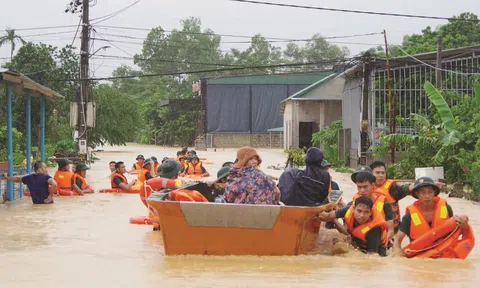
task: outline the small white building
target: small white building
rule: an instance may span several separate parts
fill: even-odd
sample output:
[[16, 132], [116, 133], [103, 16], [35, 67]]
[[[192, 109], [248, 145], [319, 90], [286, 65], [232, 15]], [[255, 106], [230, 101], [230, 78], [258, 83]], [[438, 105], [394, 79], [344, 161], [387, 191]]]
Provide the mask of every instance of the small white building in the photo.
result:
[[344, 88], [345, 80], [343, 77], [338, 77], [339, 73], [333, 72], [313, 84], [303, 89], [289, 97], [280, 103], [280, 112], [283, 116], [284, 122], [284, 148], [296, 148], [311, 147], [312, 135], [317, 132], [322, 128], [329, 126], [332, 122], [342, 119], [342, 93]]

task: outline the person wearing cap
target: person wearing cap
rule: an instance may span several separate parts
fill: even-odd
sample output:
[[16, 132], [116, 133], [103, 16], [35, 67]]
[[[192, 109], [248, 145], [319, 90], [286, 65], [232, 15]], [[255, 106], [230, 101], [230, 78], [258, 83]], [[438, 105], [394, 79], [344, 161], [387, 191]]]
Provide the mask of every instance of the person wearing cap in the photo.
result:
[[374, 209], [373, 208], [373, 213], [380, 213], [385, 218], [387, 225], [387, 238], [389, 242], [394, 237], [393, 218], [394, 217], [391, 204], [386, 200], [384, 196], [374, 193], [376, 180], [372, 173], [371, 169], [368, 167], [359, 167], [351, 176], [352, 181], [357, 185], [358, 192], [354, 195], [353, 200], [344, 207], [330, 212], [324, 212], [320, 213], [319, 218], [323, 221], [328, 222], [334, 220], [334, 219], [345, 218], [348, 211], [355, 200], [361, 196], [365, 196], [372, 200]]
[[153, 161], [149, 158], [150, 159], [146, 159], [143, 165], [142, 170], [139, 171], [137, 178], [137, 182], [142, 182], [142, 183], [154, 177], [151, 175], [155, 175], [154, 165], [154, 161]]
[[72, 190], [72, 182], [73, 172], [72, 172], [70, 167], [71, 161], [67, 159], [60, 159], [58, 162], [58, 169], [55, 173], [53, 177], [57, 184], [57, 189], [68, 190]]
[[213, 183], [214, 185], [214, 190], [213, 192], [215, 196], [215, 202], [218, 203], [224, 203], [225, 201], [224, 193], [225, 193], [227, 178], [230, 172], [230, 166], [225, 166], [220, 169], [217, 173], [217, 180]]
[[207, 177], [211, 175], [208, 172], [203, 166], [199, 159], [199, 157], [195, 154], [191, 154], [189, 155], [190, 161], [187, 166], [186, 164], [185, 166], [180, 173], [180, 176], [191, 175], [197, 175], [203, 177]]
[[132, 169], [128, 172], [133, 173], [138, 173], [143, 167], [145, 160], [144, 156], [142, 155], [138, 155], [136, 158], [136, 160], [137, 162], [133, 164]]
[[233, 162], [226, 162], [222, 164], [222, 167], [227, 167], [232, 168], [233, 167], [235, 163]]
[[227, 203], [244, 204], [256, 204], [277, 205], [279, 204], [280, 192], [274, 182], [267, 175], [257, 168], [262, 161], [256, 150], [250, 147], [243, 147], [237, 151], [237, 157], [238, 161], [230, 171], [227, 180], [225, 194], [225, 199]]
[[[183, 183], [178, 177], [179, 172], [181, 168], [178, 162], [172, 159], [167, 159], [162, 163], [158, 169], [157, 173], [157, 177], [164, 178], [160, 187], [154, 187], [158, 190], [174, 188], [180, 187]], [[149, 183], [147, 179], [146, 184]]]
[[183, 147], [181, 151], [180, 150], [181, 154], [179, 155], [188, 156], [189, 152], [188, 154], [189, 150], [188, 152], [188, 147]]
[[94, 191], [91, 187], [91, 186], [87, 185], [86, 178], [86, 171], [90, 169], [86, 164], [82, 163], [81, 163], [77, 165], [76, 165], [74, 174], [72, 177], [72, 190], [77, 192], [79, 195], [83, 195], [87, 193], [94, 193]]
[[20, 176], [8, 176], [7, 173], [2, 174], [8, 181], [26, 184], [30, 192], [33, 204], [53, 204], [53, 197], [57, 190], [57, 184], [55, 180], [48, 174], [47, 166], [44, 162], [38, 161], [33, 164], [34, 168], [34, 172], [28, 175]]
[[440, 193], [440, 189], [432, 179], [428, 177], [421, 177], [415, 181], [411, 194], [414, 198], [418, 200], [411, 205], [407, 206], [394, 242], [394, 256], [403, 256], [404, 254], [401, 245], [404, 238], [408, 236], [411, 242], [433, 229], [440, 226], [450, 218], [455, 217], [458, 226], [462, 229], [468, 229], [468, 218], [465, 216], [454, 216], [453, 209], [447, 204], [446, 200], [438, 196]]
[[288, 206], [307, 206], [311, 207], [320, 206], [323, 201], [329, 196], [330, 176], [328, 172], [321, 166], [324, 159], [324, 154], [318, 147], [312, 147], [307, 150], [305, 161], [306, 167], [303, 171], [297, 168], [288, 168], [281, 174], [278, 186], [281, 192], [281, 201]]
[[372, 172], [376, 179], [376, 188], [375, 193], [378, 193], [386, 197], [387, 200], [391, 203], [394, 216], [394, 232], [397, 233], [400, 225], [400, 207], [398, 202], [410, 194], [412, 189], [414, 185], [408, 184], [400, 186], [393, 180], [387, 179], [386, 174], [386, 166], [384, 162], [379, 161], [375, 161], [368, 166], [371, 168]]
[[330, 181], [329, 192], [333, 190], [340, 190], [338, 183], [332, 180], [332, 177], [330, 173], [330, 169], [332, 165], [332, 164], [325, 159], [324, 159], [321, 164], [323, 169], [328, 172], [329, 172], [330, 176]]
[[160, 165], [160, 163], [159, 163], [157, 158], [155, 156], [151, 156], [150, 158], [153, 162], [154, 161], [153, 169], [154, 173], [151, 175], [155, 175]]
[[118, 188], [126, 191], [130, 191], [132, 187], [136, 184], [137, 179], [135, 179], [130, 183], [128, 183], [127, 178], [123, 175], [127, 172], [126, 169], [124, 162], [120, 161], [115, 163], [115, 171], [112, 175], [111, 180], [111, 188], [113, 189]]
[[376, 213], [374, 207], [373, 201], [369, 198], [365, 196], [361, 196], [355, 200], [354, 204], [351, 205], [345, 216], [345, 225], [337, 225], [337, 230], [342, 233], [351, 236], [351, 242], [353, 246], [368, 254], [378, 254], [381, 256], [386, 256], [387, 247], [388, 247], [386, 223], [385, 219], [381, 213]]

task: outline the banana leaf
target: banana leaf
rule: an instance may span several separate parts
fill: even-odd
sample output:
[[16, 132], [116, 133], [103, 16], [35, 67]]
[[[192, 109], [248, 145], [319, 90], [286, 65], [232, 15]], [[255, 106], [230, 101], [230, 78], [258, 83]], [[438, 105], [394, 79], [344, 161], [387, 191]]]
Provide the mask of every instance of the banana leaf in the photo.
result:
[[445, 147], [452, 146], [458, 144], [460, 141], [460, 136], [457, 131], [453, 131], [448, 134], [445, 135], [442, 140], [442, 145]]
[[474, 87], [475, 101], [476, 105], [480, 105], [480, 83], [477, 79], [474, 83]]
[[443, 124], [445, 130], [449, 133], [456, 130], [456, 124], [455, 119], [452, 113], [450, 108], [442, 95], [428, 80], [424, 85], [424, 88], [430, 100], [435, 106], [442, 120]]

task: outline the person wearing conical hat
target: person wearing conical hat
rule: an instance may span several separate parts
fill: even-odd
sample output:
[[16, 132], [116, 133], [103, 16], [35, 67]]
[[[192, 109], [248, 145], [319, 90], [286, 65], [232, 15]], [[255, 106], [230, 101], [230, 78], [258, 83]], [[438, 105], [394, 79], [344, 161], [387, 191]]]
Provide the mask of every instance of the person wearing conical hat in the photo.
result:
[[408, 236], [411, 242], [412, 242], [431, 230], [440, 226], [452, 217], [455, 217], [457, 224], [460, 228], [468, 231], [469, 229], [467, 216], [454, 216], [453, 209], [444, 198], [439, 197], [440, 189], [432, 179], [428, 177], [421, 177], [415, 181], [411, 194], [417, 201], [407, 207], [405, 214], [402, 219], [399, 230], [395, 238], [394, 247], [394, 252], [395, 256], [403, 256], [404, 254], [401, 245], [404, 238]]

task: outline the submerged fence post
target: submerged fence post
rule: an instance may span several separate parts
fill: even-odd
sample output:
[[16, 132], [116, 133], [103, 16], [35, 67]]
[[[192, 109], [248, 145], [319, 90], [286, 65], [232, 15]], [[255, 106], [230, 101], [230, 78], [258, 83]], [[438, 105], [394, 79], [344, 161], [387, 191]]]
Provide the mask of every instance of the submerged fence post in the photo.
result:
[[[11, 84], [6, 81], [6, 86], [7, 118], [7, 143], [8, 165], [8, 176], [13, 176], [13, 137], [12, 128], [13, 130], [12, 123], [12, 97]], [[13, 182], [7, 181], [7, 198], [10, 202], [14, 200], [14, 191]]]
[[44, 162], [45, 162], [45, 97], [44, 95], [40, 95], [40, 112], [41, 116], [40, 123], [41, 134], [40, 141], [40, 147], [41, 161]]

